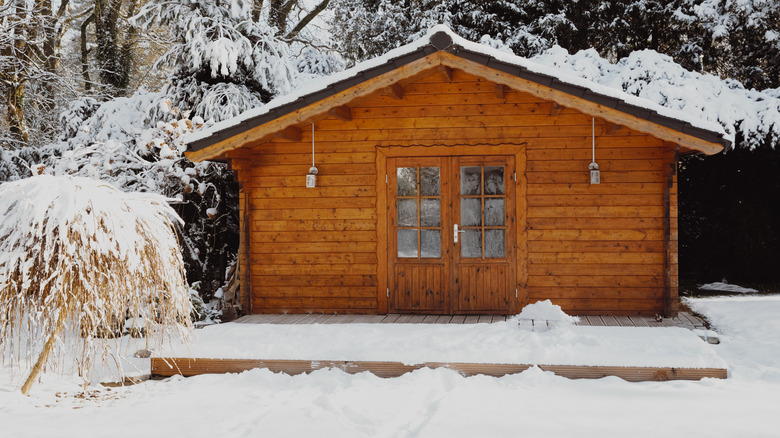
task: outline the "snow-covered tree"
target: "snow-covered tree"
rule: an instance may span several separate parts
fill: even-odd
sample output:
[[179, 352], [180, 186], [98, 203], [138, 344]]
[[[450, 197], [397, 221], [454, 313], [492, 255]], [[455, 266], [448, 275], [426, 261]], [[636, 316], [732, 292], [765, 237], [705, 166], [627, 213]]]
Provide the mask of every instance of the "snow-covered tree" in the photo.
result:
[[351, 0], [336, 0], [333, 7], [335, 16], [333, 21], [334, 35], [344, 51], [343, 56], [351, 62], [357, 62], [380, 55], [391, 49], [415, 40], [435, 24], [446, 24], [461, 36], [477, 42], [487, 37], [488, 41], [499, 42], [516, 53], [525, 56], [534, 55], [556, 43], [556, 33], [563, 33], [573, 27], [569, 19], [555, 9], [553, 2], [504, 0], [474, 2], [465, 0], [434, 1], [430, 0], [375, 0], [371, 1]]
[[[172, 68], [172, 75], [162, 93], [173, 108], [191, 115], [217, 121], [235, 116], [248, 109], [262, 105], [276, 95], [290, 91], [296, 83], [298, 73], [288, 43], [277, 36], [277, 30], [263, 21], [256, 21], [252, 19], [253, 2], [248, 0], [233, 0], [225, 3], [158, 0], [148, 3], [135, 18], [136, 22], [146, 27], [156, 24], [167, 26], [176, 42], [157, 64]], [[168, 113], [153, 111], [155, 119], [165, 119]]]
[[[0, 2], [0, 93], [3, 99], [0, 109], [0, 147], [15, 148], [31, 143], [38, 145], [48, 141], [56, 130], [56, 107], [63, 91], [72, 85], [70, 78], [59, 76], [60, 49], [65, 31], [72, 16], [68, 0], [61, 1], [43, 0], [38, 1], [10, 0]], [[33, 124], [36, 129], [29, 129]]]

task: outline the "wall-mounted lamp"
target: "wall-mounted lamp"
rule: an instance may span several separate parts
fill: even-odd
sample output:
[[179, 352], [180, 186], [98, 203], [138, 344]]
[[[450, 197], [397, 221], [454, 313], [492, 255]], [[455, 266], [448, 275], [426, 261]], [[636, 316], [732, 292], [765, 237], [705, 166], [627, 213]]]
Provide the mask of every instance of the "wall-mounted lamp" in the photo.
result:
[[306, 176], [306, 188], [316, 188], [316, 176], [318, 173], [318, 169], [315, 164], [315, 152], [314, 148], [315, 144], [314, 135], [314, 123], [312, 123], [312, 167], [310, 167], [309, 172]]
[[600, 172], [598, 164], [595, 161], [595, 119], [593, 116], [592, 121], [592, 161], [589, 165], [590, 175], [590, 184], [600, 184]]

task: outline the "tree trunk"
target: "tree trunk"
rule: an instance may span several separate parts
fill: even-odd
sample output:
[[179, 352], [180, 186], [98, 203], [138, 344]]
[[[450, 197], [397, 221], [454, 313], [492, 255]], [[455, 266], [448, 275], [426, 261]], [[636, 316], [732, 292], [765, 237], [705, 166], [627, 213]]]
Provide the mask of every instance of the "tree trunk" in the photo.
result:
[[82, 23], [80, 27], [80, 40], [81, 62], [81, 72], [84, 83], [84, 87], [85, 91], [90, 91], [92, 87], [91, 79], [89, 73], [89, 63], [88, 56], [89, 52], [87, 43], [88, 41], [87, 28], [92, 21], [94, 21], [95, 16], [92, 12]]
[[8, 86], [6, 98], [7, 120], [10, 136], [16, 144], [12, 146], [19, 146], [28, 142], [28, 130], [26, 124], [24, 109], [24, 98], [25, 84], [22, 82]]
[[46, 363], [54, 347], [56, 340], [60, 335], [64, 329], [65, 323], [68, 317], [67, 305], [66, 307], [61, 308], [56, 325], [45, 344], [43, 349], [37, 361], [33, 367], [30, 374], [21, 389], [22, 394], [27, 395], [43, 367]]

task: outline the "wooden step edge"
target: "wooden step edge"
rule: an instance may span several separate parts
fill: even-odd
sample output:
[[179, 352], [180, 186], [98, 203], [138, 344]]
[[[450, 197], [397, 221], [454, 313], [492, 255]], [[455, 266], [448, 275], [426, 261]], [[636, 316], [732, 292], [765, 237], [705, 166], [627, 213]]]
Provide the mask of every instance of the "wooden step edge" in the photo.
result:
[[[322, 369], [339, 369], [350, 374], [354, 374], [367, 371], [384, 378], [396, 377], [421, 368], [445, 368], [454, 370], [464, 376], [484, 375], [498, 377], [520, 373], [534, 366], [529, 364], [494, 364], [429, 362], [420, 364], [409, 365], [397, 362], [360, 361], [231, 359], [179, 358], [151, 358], [151, 378], [162, 378], [178, 375], [187, 377], [205, 374], [237, 373], [256, 368], [266, 368], [273, 372], [296, 375]], [[549, 371], [559, 376], [574, 379], [596, 379], [611, 376], [615, 376], [630, 382], [681, 380], [700, 380], [704, 378], [727, 379], [727, 370], [722, 368], [639, 367], [571, 365], [537, 365], [544, 371]]]

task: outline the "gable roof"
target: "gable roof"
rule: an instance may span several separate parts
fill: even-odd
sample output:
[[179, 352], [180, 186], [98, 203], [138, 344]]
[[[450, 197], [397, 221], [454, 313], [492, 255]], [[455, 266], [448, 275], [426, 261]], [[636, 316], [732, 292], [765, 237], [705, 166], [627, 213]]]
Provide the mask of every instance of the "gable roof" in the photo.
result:
[[444, 25], [438, 25], [431, 29], [426, 36], [412, 43], [390, 51], [383, 56], [366, 61], [349, 69], [319, 80], [290, 94], [279, 97], [261, 106], [183, 138], [189, 145], [188, 159], [198, 161], [215, 158], [248, 142], [259, 140], [337, 106], [345, 105], [355, 99], [383, 89], [401, 80], [441, 66], [458, 69], [536, 96], [660, 138], [710, 155], [719, 152], [731, 144], [720, 125], [691, 117], [683, 112], [664, 107], [653, 102], [572, 75], [562, 75], [553, 68], [461, 38]]

